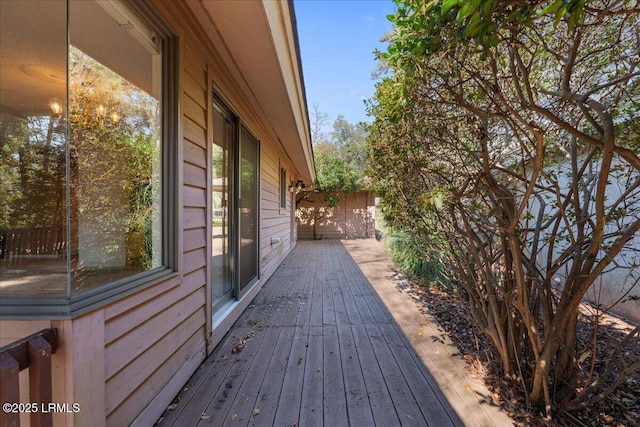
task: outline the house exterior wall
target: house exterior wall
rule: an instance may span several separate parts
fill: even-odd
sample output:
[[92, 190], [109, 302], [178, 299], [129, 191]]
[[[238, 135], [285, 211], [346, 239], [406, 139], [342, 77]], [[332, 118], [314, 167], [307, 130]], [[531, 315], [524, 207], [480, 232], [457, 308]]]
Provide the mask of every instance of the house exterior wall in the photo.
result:
[[318, 220], [315, 229], [316, 238], [327, 239], [362, 238], [375, 237], [375, 199], [372, 191], [362, 191], [354, 194], [349, 194], [341, 198], [334, 207], [328, 207], [322, 202], [324, 195], [316, 194], [300, 203], [297, 209], [297, 232], [300, 239], [314, 239], [314, 221]]
[[[219, 52], [185, 3], [158, 1], [154, 4], [179, 36], [179, 109], [178, 142], [180, 146], [178, 163], [179, 215], [178, 267], [176, 273], [167, 279], [74, 319], [53, 321], [0, 320], [0, 344], [6, 344], [45, 328], [57, 326], [61, 340], [59, 350], [53, 357], [54, 402], [79, 403], [81, 410], [74, 414], [55, 414], [54, 425], [88, 425], [95, 426], [152, 425], [259, 290], [295, 245], [295, 201], [287, 192], [286, 209], [280, 206], [280, 168], [287, 169], [287, 187], [300, 178], [296, 171], [307, 166], [294, 165], [270, 123], [242, 86], [241, 77], [228, 68], [229, 58]], [[210, 159], [212, 94], [214, 86], [260, 142], [259, 281], [227, 314], [221, 322], [213, 325], [211, 303], [211, 163]], [[27, 393], [29, 385], [22, 381], [22, 393]]]
[[[279, 150], [269, 130], [269, 125], [256, 115], [253, 107], [238, 90], [235, 76], [224, 70], [216, 52], [206, 47], [207, 43], [186, 10], [164, 3], [174, 20], [173, 26], [182, 32], [182, 144], [182, 271], [175, 283], [159, 284], [158, 289], [143, 290], [148, 296], [138, 296], [138, 301], [122, 300], [105, 310], [105, 401], [106, 425], [120, 426], [135, 422], [143, 426], [153, 423], [224, 334], [230, 325], [240, 314], [257, 290], [245, 297], [211, 335], [210, 293], [209, 241], [210, 193], [209, 150], [211, 127], [212, 86], [216, 87], [260, 141], [260, 285], [266, 281], [295, 244], [290, 235], [289, 210], [282, 212], [279, 207], [279, 166], [293, 171], [283, 150]], [[272, 246], [271, 237], [281, 237], [280, 243]]]
[[[631, 274], [631, 267], [640, 260], [640, 256], [637, 251], [640, 246], [640, 236], [636, 235], [625, 245], [626, 249], [614, 259], [611, 266], [617, 265], [619, 267], [606, 269], [585, 294], [584, 300], [603, 309], [611, 307], [610, 312], [631, 320], [635, 322], [640, 322], [640, 286], [637, 282], [637, 273]], [[559, 188], [568, 190], [571, 186], [571, 165], [567, 162], [558, 164], [549, 168], [549, 172], [556, 176]], [[569, 260], [563, 268], [558, 271], [553, 278], [559, 289], [563, 286], [565, 278], [569, 276], [572, 264]], [[606, 197], [607, 201], [617, 201], [621, 196], [621, 190], [616, 184], [612, 183], [607, 186]], [[553, 259], [559, 259], [566, 247], [561, 241], [556, 241], [555, 251], [552, 255]], [[545, 266], [547, 262], [548, 250], [541, 248], [538, 257], [539, 265]], [[529, 211], [533, 213], [539, 212], [540, 205], [536, 198], [531, 198]], [[541, 235], [541, 241], [550, 238], [553, 230], [544, 230]], [[617, 159], [613, 159], [612, 169], [624, 167], [624, 163]], [[545, 215], [551, 216], [557, 213], [554, 207], [547, 207]], [[606, 229], [605, 233], [614, 233], [616, 229], [615, 225]], [[565, 229], [561, 228], [557, 235], [563, 237], [567, 234]], [[580, 156], [578, 164], [585, 162], [584, 158]], [[627, 223], [631, 217], [625, 217]], [[610, 179], [615, 182], [615, 176]], [[571, 233], [575, 235], [575, 230]]]
[[[270, 276], [295, 244], [295, 236], [291, 235], [292, 208], [292, 202], [289, 196], [286, 201], [286, 209], [280, 209], [279, 178], [279, 165], [285, 166], [282, 156], [269, 141], [264, 141], [261, 156], [261, 232], [260, 239], [261, 269], [262, 275], [266, 277]], [[272, 243], [272, 238], [278, 238], [280, 243]], [[287, 181], [287, 187], [292, 184], [291, 180]], [[291, 170], [290, 164], [287, 170]]]

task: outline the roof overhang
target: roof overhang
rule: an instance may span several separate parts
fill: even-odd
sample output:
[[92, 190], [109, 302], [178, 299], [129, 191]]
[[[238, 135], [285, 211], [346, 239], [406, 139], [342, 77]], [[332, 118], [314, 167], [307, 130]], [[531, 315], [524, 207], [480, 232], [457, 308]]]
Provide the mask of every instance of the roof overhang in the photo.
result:
[[316, 182], [308, 114], [293, 5], [290, 1], [257, 0], [253, 1], [213, 0], [195, 0], [188, 3], [207, 35], [246, 96], [272, 129], [287, 155], [296, 169], [298, 177], [308, 183]]

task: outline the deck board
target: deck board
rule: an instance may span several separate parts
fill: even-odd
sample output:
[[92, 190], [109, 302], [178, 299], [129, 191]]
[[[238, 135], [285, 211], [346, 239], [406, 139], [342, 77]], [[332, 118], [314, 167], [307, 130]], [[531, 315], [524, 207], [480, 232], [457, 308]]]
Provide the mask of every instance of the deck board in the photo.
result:
[[371, 426], [375, 424], [371, 408], [369, 401], [367, 388], [362, 371], [362, 367], [353, 335], [351, 325], [342, 325], [338, 327], [338, 335], [341, 359], [347, 404], [347, 411], [349, 415], [349, 421], [352, 425], [359, 426]]
[[323, 399], [324, 425], [337, 426], [344, 422], [347, 418], [347, 407], [346, 402], [345, 387], [337, 329], [336, 325], [325, 325], [322, 332], [323, 338]]
[[379, 325], [369, 324], [364, 326], [369, 336], [373, 351], [381, 368], [383, 378], [400, 421], [401, 425], [418, 425], [425, 426], [429, 424], [423, 416], [410, 388], [406, 381], [398, 364], [398, 361], [394, 358], [388, 343], [385, 338]]
[[352, 326], [355, 344], [358, 349], [358, 356], [361, 364], [362, 372], [368, 392], [368, 396], [373, 418], [376, 425], [383, 426], [395, 426], [400, 425], [396, 410], [390, 395], [389, 388], [379, 386], [385, 383], [381, 368], [376, 359], [369, 335], [364, 324]]
[[298, 426], [319, 426], [323, 425], [323, 379], [324, 375], [323, 368], [323, 328], [320, 326], [311, 326], [309, 329], [309, 335], [307, 353], [307, 357], [305, 365], [303, 385], [300, 408], [299, 420]]
[[[340, 241], [300, 242], [278, 269], [192, 379], [182, 393], [175, 409], [168, 411], [160, 422], [161, 426], [247, 425], [266, 426], [460, 426], [464, 424], [428, 370], [364, 273]], [[238, 345], [245, 339], [240, 352]]]
[[296, 330], [291, 348], [291, 352], [287, 362], [286, 370], [278, 403], [275, 419], [273, 425], [294, 425], [298, 421], [305, 373], [305, 362], [307, 358], [307, 352], [309, 336], [309, 328], [296, 328]]

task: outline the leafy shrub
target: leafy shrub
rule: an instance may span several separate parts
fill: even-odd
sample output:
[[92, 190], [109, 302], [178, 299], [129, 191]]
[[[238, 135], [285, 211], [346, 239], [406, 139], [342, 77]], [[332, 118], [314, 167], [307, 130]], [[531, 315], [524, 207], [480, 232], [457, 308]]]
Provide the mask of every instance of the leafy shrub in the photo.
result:
[[451, 286], [451, 283], [445, 274], [443, 266], [438, 260], [438, 256], [429, 246], [427, 242], [406, 231], [389, 229], [384, 236], [384, 241], [387, 248], [392, 259], [400, 271], [407, 276], [420, 280], [424, 284], [428, 285], [435, 284], [439, 284]]

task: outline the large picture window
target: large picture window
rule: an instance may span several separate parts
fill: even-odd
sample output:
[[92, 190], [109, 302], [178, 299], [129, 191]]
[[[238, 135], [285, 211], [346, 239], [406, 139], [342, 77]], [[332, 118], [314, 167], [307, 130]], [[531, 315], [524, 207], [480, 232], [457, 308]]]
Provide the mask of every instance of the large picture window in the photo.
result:
[[[2, 62], [0, 73], [0, 183], [0, 292], [3, 299], [10, 297], [61, 297], [73, 301], [90, 294], [93, 299], [104, 289], [112, 289], [122, 283], [140, 280], [149, 272], [166, 267], [167, 225], [169, 221], [165, 172], [168, 166], [167, 136], [170, 125], [167, 99], [171, 50], [170, 33], [158, 20], [122, 1], [73, 1], [66, 2], [3, 1], [0, 46]], [[48, 31], [32, 31], [44, 27]]]

